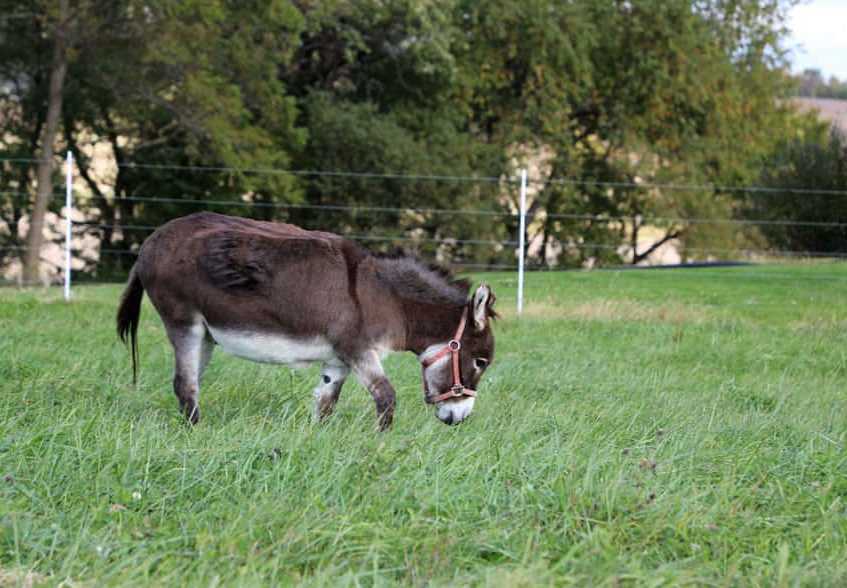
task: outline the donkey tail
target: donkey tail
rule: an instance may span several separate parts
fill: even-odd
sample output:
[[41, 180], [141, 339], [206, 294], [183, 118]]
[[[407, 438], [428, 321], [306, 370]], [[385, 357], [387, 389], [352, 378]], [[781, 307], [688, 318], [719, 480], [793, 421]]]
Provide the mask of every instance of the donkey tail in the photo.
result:
[[117, 334], [124, 343], [130, 342], [133, 374], [133, 386], [137, 380], [138, 350], [137, 339], [137, 333], [142, 300], [144, 292], [144, 288], [136, 272], [136, 266], [132, 267], [127, 285], [121, 297], [117, 313]]

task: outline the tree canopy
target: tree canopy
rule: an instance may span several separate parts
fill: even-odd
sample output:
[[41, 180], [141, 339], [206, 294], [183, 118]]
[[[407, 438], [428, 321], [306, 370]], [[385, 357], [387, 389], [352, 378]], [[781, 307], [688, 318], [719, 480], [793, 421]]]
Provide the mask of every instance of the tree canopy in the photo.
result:
[[[167, 219], [202, 208], [288, 220], [307, 226], [384, 240], [374, 246], [400, 246], [455, 262], [513, 263], [514, 248], [495, 243], [515, 239], [517, 190], [506, 179], [526, 164], [533, 170], [528, 236], [534, 244], [531, 263], [553, 266], [643, 261], [666, 241], [675, 241], [688, 257], [746, 239], [720, 225], [708, 226], [683, 220], [700, 217], [736, 218], [750, 213], [746, 197], [717, 188], [678, 190], [650, 186], [674, 184], [725, 186], [757, 181], [769, 156], [804, 128], [782, 98], [792, 91], [781, 48], [788, 2], [777, 0], [540, 0], [362, 1], [256, 0], [67, 0], [67, 15], [58, 13], [52, 2], [0, 1], [0, 88], [0, 159], [30, 159], [41, 152], [57, 43], [63, 42], [66, 68], [55, 148], [74, 152], [83, 181], [89, 233], [98, 237], [102, 251], [131, 253], [150, 230]], [[36, 202], [36, 164], [6, 161], [0, 181], [0, 206], [7, 245], [21, 245], [19, 226]], [[127, 271], [132, 255], [100, 255], [89, 267], [100, 275]], [[482, 177], [478, 182], [397, 179], [397, 175]], [[357, 176], [283, 174], [283, 170], [354, 172]], [[485, 213], [465, 216], [439, 213], [438, 209], [467, 209]], [[327, 205], [356, 205], [362, 211], [317, 209]]]

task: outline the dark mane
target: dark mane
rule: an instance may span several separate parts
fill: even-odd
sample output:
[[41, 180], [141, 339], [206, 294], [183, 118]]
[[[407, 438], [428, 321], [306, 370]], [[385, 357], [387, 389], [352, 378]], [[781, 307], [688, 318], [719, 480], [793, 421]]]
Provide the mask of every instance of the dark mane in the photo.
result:
[[404, 255], [394, 256], [373, 254], [377, 268], [377, 276], [394, 290], [400, 297], [427, 304], [446, 305], [460, 307], [467, 303], [470, 288], [470, 284], [467, 280], [455, 278], [448, 270], [435, 265], [426, 264], [412, 256]]

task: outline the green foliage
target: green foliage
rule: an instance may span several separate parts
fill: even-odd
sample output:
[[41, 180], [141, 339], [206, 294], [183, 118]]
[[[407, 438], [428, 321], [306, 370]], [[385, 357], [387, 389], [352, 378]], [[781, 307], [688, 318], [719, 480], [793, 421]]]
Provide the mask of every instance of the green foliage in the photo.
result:
[[[479, 239], [479, 219], [468, 216], [421, 212], [417, 209], [461, 209], [496, 212], [500, 184], [491, 182], [469, 183], [424, 179], [411, 181], [389, 177], [396, 174], [451, 176], [470, 176], [488, 168], [491, 174], [496, 174], [498, 158], [492, 150], [469, 142], [467, 135], [457, 128], [456, 117], [434, 116], [429, 111], [380, 113], [377, 105], [368, 101], [358, 103], [316, 93], [309, 96], [303, 115], [309, 120], [310, 140], [302, 155], [302, 166], [314, 165], [316, 169], [345, 170], [367, 174], [362, 177], [319, 176], [303, 181], [307, 202], [321, 205], [347, 205], [365, 208], [361, 211], [296, 210], [289, 213], [289, 219], [309, 228], [331, 228], [355, 235], [388, 234], [416, 239], [414, 246], [405, 243], [407, 249], [416, 248], [418, 252], [431, 258], [439, 251], [444, 254], [443, 239]], [[485, 248], [470, 246], [453, 250], [450, 258], [456, 262], [497, 261], [498, 251], [490, 246]], [[493, 227], [484, 232], [489, 237], [508, 238], [508, 233]], [[374, 177], [370, 174], [382, 174], [388, 177]], [[380, 242], [368, 243], [380, 248]], [[389, 208], [394, 210], [367, 210]]]
[[[442, 182], [171, 169], [175, 166], [250, 169], [288, 169], [393, 174], [502, 177], [529, 163], [535, 180], [528, 237], [540, 244], [532, 263], [559, 266], [637, 262], [649, 257], [654, 247], [633, 246], [645, 232], [660, 230], [656, 243], [675, 240], [690, 259], [744, 243], [752, 236], [727, 228], [666, 219], [738, 216], [745, 199], [713, 190], [658, 190], [628, 184], [734, 185], [754, 182], [780, 137], [791, 136], [803, 125], [780, 99], [790, 91], [781, 45], [789, 0], [582, 0], [566, 3], [545, 0], [302, 2], [288, 0], [212, 1], [140, 0], [81, 0], [73, 5], [76, 26], [65, 97], [64, 142], [77, 154], [90, 195], [90, 215], [98, 224], [150, 226], [200, 208], [288, 220], [350, 234], [392, 234], [405, 239], [391, 243], [448, 261], [512, 262], [514, 253], [506, 248], [438, 243], [448, 236], [489, 242], [515, 238], [516, 189], [493, 182]], [[3, 155], [32, 154], [43, 112], [51, 3], [28, 5], [33, 18], [18, 29], [4, 22], [0, 42], [0, 77], [13, 82], [0, 104], [4, 117]], [[357, 205], [388, 208], [472, 208], [504, 213], [502, 217], [455, 217], [423, 212], [329, 213], [273, 207], [285, 203]], [[145, 230], [96, 229], [104, 249], [133, 250], [145, 237]], [[89, 158], [92, 147], [106, 142], [120, 167], [114, 177], [100, 177]], [[262, 203], [262, 208], [201, 204], [150, 205], [137, 198], [164, 197], [179, 200], [242, 200]], [[29, 188], [31, 170], [3, 177], [4, 186]], [[27, 211], [0, 205], [8, 225]], [[101, 261], [96, 271], [125, 271], [131, 255], [110, 269]], [[23, 3], [4, 0], [7, 11], [23, 10]]]
[[[475, 106], [474, 119], [490, 138], [504, 135], [503, 144], [532, 144], [547, 150], [546, 170], [550, 176], [566, 177], [587, 182], [701, 184], [733, 184], [751, 179], [781, 130], [791, 126], [791, 113], [774, 99], [784, 92], [785, 82], [771, 54], [778, 54], [780, 24], [785, 6], [776, 2], [699, 2], [643, 0], [636, 2], [579, 2], [560, 10], [551, 2], [512, 3], [491, 1], [468, 6], [473, 33], [469, 63], [469, 103]], [[534, 226], [540, 236], [578, 245], [571, 252], [577, 264], [598, 253], [577, 247], [581, 242], [616, 244], [638, 236], [642, 217], [697, 217], [712, 213], [729, 218], [733, 213], [732, 200], [717, 194], [593, 186], [575, 188], [546, 183], [537, 197], [539, 208], [548, 213], [586, 214], [623, 220], [599, 226], [597, 220], [579, 222], [542, 219]], [[667, 235], [684, 235], [693, 229], [684, 223], [666, 225]], [[523, 158], [538, 157], [538, 151], [520, 151]]]
[[251, 363], [215, 352], [200, 393], [204, 420], [191, 431], [182, 423], [171, 389], [171, 354], [161, 322], [146, 302], [140, 328], [142, 365], [138, 387], [133, 389], [127, 351], [115, 338], [112, 322], [118, 287], [79, 287], [70, 305], [57, 292], [0, 290], [0, 578], [33, 571], [51, 584], [128, 585], [523, 585], [844, 585], [847, 580], [847, 460], [847, 400], [844, 393], [847, 306], [843, 296], [847, 267], [824, 264], [714, 270], [534, 273], [527, 280], [525, 317], [514, 319], [514, 275], [485, 274], [498, 296], [497, 355], [481, 386], [474, 416], [457, 428], [440, 424], [420, 398], [420, 368], [413, 357], [391, 356], [385, 369], [398, 388], [399, 404], [394, 430], [378, 435], [370, 395], [350, 379], [333, 417], [322, 426], [311, 423], [311, 391], [320, 374]]
[[[115, 231], [113, 225], [155, 225], [198, 208], [177, 204], [164, 207], [147, 206], [132, 198], [157, 197], [191, 199], [245, 198], [266, 202], [298, 200], [300, 193], [291, 176], [223, 172], [186, 175], [171, 166], [208, 166], [251, 169], [289, 167], [291, 156], [304, 144], [305, 132], [295, 126], [296, 107], [277, 74], [280, 65], [292, 57], [304, 20], [290, 2], [271, 0], [247, 2], [187, 2], [166, 0], [106, 2], [92, 0], [72, 4], [72, 55], [64, 97], [64, 142], [74, 151], [89, 191], [92, 221], [107, 225], [106, 230], [95, 229], [104, 249], [127, 250], [141, 242], [145, 234], [133, 230]], [[4, 153], [34, 151], [36, 132], [43, 116], [45, 74], [43, 54], [51, 44], [32, 42], [45, 34], [42, 21], [50, 15], [46, 7], [17, 4], [18, 11], [32, 16], [19, 28], [8, 27], [0, 40], [0, 51], [13, 52], [15, 59], [7, 59], [3, 80], [21, 78], [20, 84], [11, 88], [2, 104], [11, 113], [6, 120], [26, 122], [26, 128], [5, 127], [11, 146]], [[118, 169], [111, 179], [92, 165], [90, 151], [102, 142], [109, 144]], [[106, 256], [99, 266], [100, 275], [126, 270], [132, 258]], [[132, 164], [164, 166], [158, 169], [132, 168]], [[22, 168], [25, 190], [30, 172]], [[243, 213], [243, 207], [220, 210]]]
[[[469, 131], [466, 118], [457, 110], [453, 95], [459, 71], [453, 44], [458, 30], [448, 3], [392, 2], [322, 3], [305, 10], [306, 28], [301, 44], [285, 75], [292, 93], [298, 97], [302, 125], [309, 130], [309, 141], [296, 160], [298, 169], [358, 172], [368, 177], [315, 176], [300, 180], [308, 203], [387, 208], [498, 210], [499, 185], [488, 182], [473, 183], [370, 177], [375, 175], [499, 176], [504, 167], [501, 147], [481, 142]], [[451, 239], [507, 239], [511, 225], [481, 226], [480, 218], [413, 211], [327, 211], [301, 210], [288, 213], [285, 217], [309, 227], [328, 229], [365, 237], [386, 234], [406, 239], [393, 242], [430, 258], [442, 257], [457, 262], [495, 262], [507, 254], [501, 247], [449, 244]], [[387, 248], [381, 241], [368, 241], [370, 247]]]
[[[823, 253], [847, 251], [847, 228], [836, 223], [847, 218], [847, 206], [843, 194], [847, 192], [847, 138], [834, 128], [830, 135], [810, 134], [784, 142], [765, 166], [761, 183], [774, 188], [775, 192], [751, 195], [749, 208], [751, 216], [772, 220], [786, 220], [808, 224], [791, 225], [771, 224], [762, 226], [761, 231], [774, 246], [783, 249]], [[820, 193], [798, 194], [793, 188], [820, 190]]]
[[[49, 78], [49, 68], [52, 44], [47, 33], [57, 19], [58, 3], [42, 1], [29, 3], [1, 0], [0, 5], [0, 126], [0, 159], [30, 159], [38, 151], [40, 134], [44, 125]], [[34, 186], [35, 165], [27, 162], [2, 162], [0, 166], [0, 218], [7, 230], [0, 230], [0, 267], [4, 266], [6, 261], [16, 257], [22, 257], [22, 252], [14, 248], [23, 246], [19, 226], [29, 213]]]

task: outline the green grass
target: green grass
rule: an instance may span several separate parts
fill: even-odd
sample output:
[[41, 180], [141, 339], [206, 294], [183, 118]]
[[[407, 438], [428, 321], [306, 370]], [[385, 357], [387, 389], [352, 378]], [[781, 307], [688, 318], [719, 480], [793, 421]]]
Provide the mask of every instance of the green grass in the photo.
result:
[[399, 395], [395, 427], [377, 434], [370, 395], [350, 379], [332, 420], [320, 426], [311, 422], [311, 391], [318, 374], [257, 365], [215, 353], [201, 396], [203, 422], [192, 430], [181, 422], [170, 387], [171, 357], [158, 316], [145, 301], [140, 332], [141, 366], [139, 387], [132, 388], [128, 353], [115, 339], [113, 321], [119, 286], [81, 286], [72, 305], [61, 302], [59, 292], [0, 290], [0, 585], [68, 582], [91, 585], [376, 585], [395, 584], [426, 585], [846, 585], [847, 576], [847, 265], [824, 264], [722, 269], [529, 274], [525, 317], [514, 318], [515, 276], [488, 274], [504, 316], [497, 326], [497, 353], [471, 420], [455, 428], [439, 423], [422, 401], [418, 365], [412, 355], [395, 355], [386, 363]]

